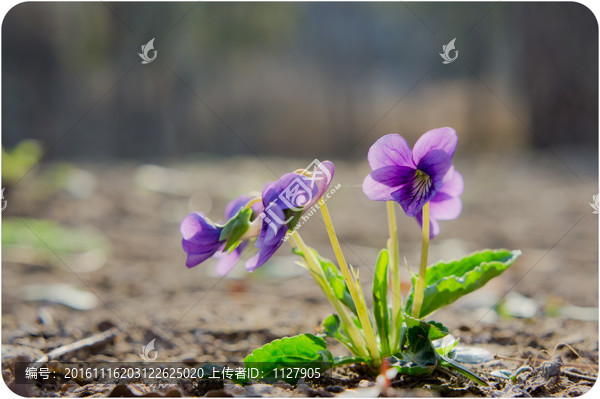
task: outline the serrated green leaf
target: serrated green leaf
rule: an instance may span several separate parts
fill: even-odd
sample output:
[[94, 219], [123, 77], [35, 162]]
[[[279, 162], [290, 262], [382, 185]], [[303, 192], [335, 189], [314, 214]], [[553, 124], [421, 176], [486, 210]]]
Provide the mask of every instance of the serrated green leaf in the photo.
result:
[[243, 360], [246, 367], [259, 370], [260, 380], [270, 380], [281, 379], [294, 384], [302, 375], [293, 375], [288, 378], [276, 378], [276, 374], [275, 369], [287, 368], [291, 368], [319, 370], [321, 373], [333, 366], [333, 357], [330, 352], [326, 349], [326, 343], [323, 338], [318, 337], [311, 334], [304, 334], [291, 337], [287, 337], [275, 340], [255, 350]]
[[417, 366], [426, 367], [435, 367], [438, 363], [438, 355], [429, 337], [429, 325], [424, 324], [408, 327], [407, 336], [408, 349], [402, 353], [404, 360], [408, 360], [414, 362]]
[[414, 318], [408, 315], [404, 316], [406, 324], [410, 328], [416, 326], [421, 326], [426, 330], [431, 341], [437, 340], [442, 338], [449, 334], [449, 330], [442, 323], [433, 321], [426, 322], [422, 320]]
[[[473, 253], [462, 259], [450, 262], [440, 262], [428, 268], [426, 278], [423, 302], [419, 317], [423, 318], [434, 311], [455, 301], [461, 297], [484, 286], [488, 281], [497, 276], [513, 264], [522, 252], [518, 250], [512, 251], [504, 249], [498, 250], [484, 250]], [[407, 298], [406, 309], [407, 314], [412, 308], [412, 304], [416, 280], [413, 276], [413, 289]]]
[[373, 311], [377, 328], [381, 343], [382, 349], [385, 353], [390, 353], [389, 342], [389, 314], [387, 298], [388, 286], [388, 271], [389, 257], [387, 249], [382, 249], [377, 260], [375, 274], [374, 274], [372, 291], [373, 297]]
[[443, 338], [444, 337], [449, 334], [449, 330], [441, 323], [433, 321], [428, 321], [430, 322], [426, 323], [430, 325], [429, 334], [429, 336], [432, 341]]
[[227, 251], [232, 250], [241, 243], [240, 239], [248, 230], [250, 223], [250, 219], [252, 215], [252, 208], [244, 209], [242, 208], [237, 214], [226, 222], [220, 235], [219, 240], [227, 240], [223, 251]]

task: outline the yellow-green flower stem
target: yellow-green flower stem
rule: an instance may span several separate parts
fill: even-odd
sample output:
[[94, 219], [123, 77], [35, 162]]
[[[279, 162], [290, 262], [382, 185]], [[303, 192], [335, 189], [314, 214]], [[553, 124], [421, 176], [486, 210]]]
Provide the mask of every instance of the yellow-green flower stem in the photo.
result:
[[366, 342], [364, 337], [352, 319], [344, 305], [337, 299], [327, 281], [322, 268], [312, 249], [306, 245], [298, 233], [294, 231], [291, 235], [293, 245], [301, 250], [306, 261], [307, 266], [313, 277], [334, 307], [345, 327], [351, 341], [352, 341], [354, 354], [363, 358], [368, 358], [369, 356], [366, 346]]
[[356, 281], [353, 277], [350, 269], [347, 264], [343, 254], [338, 240], [327, 208], [325, 202], [321, 200], [319, 204], [330, 240], [339, 266], [341, 270], [356, 308], [358, 316], [362, 326], [370, 355], [373, 360], [373, 367], [378, 367], [381, 362], [381, 358], [374, 330], [368, 314], [364, 297], [361, 293], [363, 291], [357, 285]]
[[399, 275], [399, 255], [397, 229], [397, 224], [395, 210], [395, 201], [386, 201], [387, 210], [389, 233], [388, 247], [389, 259], [389, 268], [391, 268], [391, 282], [392, 304], [392, 320], [391, 327], [393, 332], [391, 338], [391, 346], [392, 350], [395, 350], [399, 340], [400, 332], [400, 325], [397, 325], [402, 312], [402, 298], [401, 285]]
[[429, 243], [429, 201], [422, 207], [422, 245], [421, 260], [419, 274], [414, 293], [414, 297], [411, 315], [415, 318], [419, 319], [423, 300], [426, 276], [427, 262]]
[[259, 196], [250, 200], [244, 207], [244, 209], [249, 209], [255, 204], [259, 202], [262, 202], [262, 198]]

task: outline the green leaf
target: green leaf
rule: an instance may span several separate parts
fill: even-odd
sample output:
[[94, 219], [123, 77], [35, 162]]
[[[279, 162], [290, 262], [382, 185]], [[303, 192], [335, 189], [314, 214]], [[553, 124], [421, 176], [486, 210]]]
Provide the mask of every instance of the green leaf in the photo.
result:
[[291, 337], [287, 337], [275, 340], [255, 350], [243, 360], [246, 367], [259, 370], [260, 379], [269, 381], [281, 379], [291, 383], [296, 383], [301, 376], [302, 378], [302, 373], [296, 373], [286, 374], [285, 378], [280, 377], [275, 370], [283, 368], [318, 371], [322, 373], [333, 366], [333, 356], [326, 348], [326, 343], [324, 339], [310, 334], [304, 334]]
[[388, 269], [389, 257], [387, 249], [382, 249], [377, 260], [375, 273], [374, 275], [372, 292], [373, 294], [373, 310], [378, 333], [380, 338], [382, 349], [385, 353], [390, 353], [389, 342], [389, 315], [387, 299], [388, 281]]
[[429, 337], [429, 333], [430, 325], [423, 323], [418, 325], [409, 326], [407, 332], [407, 336], [408, 350], [403, 352], [402, 353], [404, 360], [408, 360], [414, 362], [417, 366], [424, 367], [430, 367], [435, 368], [438, 363], [438, 355]]
[[398, 356], [394, 356], [390, 357], [390, 366], [396, 368], [399, 373], [409, 375], [418, 375], [431, 374], [434, 368], [430, 366], [424, 366], [418, 365], [412, 360], [411, 356], [407, 356], [406, 354], [402, 354]]
[[2, 145], [2, 163], [2, 177], [3, 185], [6, 184], [10, 185], [19, 181], [38, 161], [42, 155], [42, 147], [38, 141], [27, 139], [19, 142], [12, 150], [8, 150]]
[[323, 269], [325, 276], [337, 299], [339, 300], [355, 314], [357, 314], [356, 308], [344, 278], [341, 272], [333, 263], [326, 259], [319, 258], [318, 258]]
[[252, 215], [252, 208], [244, 209], [242, 208], [237, 214], [226, 222], [220, 235], [219, 240], [227, 240], [225, 247], [223, 251], [233, 250], [241, 243], [240, 239], [248, 230], [250, 223], [250, 219]]
[[[424, 317], [436, 310], [453, 302], [459, 298], [484, 286], [488, 281], [497, 276], [513, 264], [522, 252], [518, 250], [511, 251], [504, 249], [498, 250], [484, 250], [473, 253], [462, 259], [450, 262], [440, 262], [428, 268], [426, 278], [423, 302], [419, 318]], [[406, 312], [410, 314], [414, 293], [414, 287], [417, 279], [413, 277], [413, 289], [409, 295], [406, 305]]]
[[412, 317], [408, 315], [404, 315], [406, 323], [409, 328], [416, 326], [420, 326], [427, 330], [429, 338], [432, 341], [442, 338], [449, 334], [449, 330], [441, 323], [433, 321], [426, 322]]
[[487, 387], [488, 385], [487, 381], [486, 381], [469, 369], [461, 364], [450, 359], [442, 355], [439, 355], [442, 360], [440, 364], [445, 367], [452, 369], [471, 380], [480, 384]]
[[433, 344], [436, 349], [437, 353], [444, 356], [449, 357], [461, 340], [450, 335], [442, 339], [437, 340]]
[[336, 314], [332, 314], [325, 319], [322, 324], [324, 335], [331, 338], [336, 338], [339, 333], [339, 328], [341, 322], [339, 318]]
[[449, 330], [441, 323], [433, 321], [428, 321], [430, 322], [426, 323], [430, 325], [429, 334], [429, 336], [432, 341], [443, 338], [444, 337], [449, 334]]
[[355, 349], [353, 342], [349, 339], [349, 335], [347, 332], [345, 324], [341, 322], [341, 321], [337, 314], [332, 314], [325, 319], [322, 324], [323, 332], [318, 336], [323, 336], [336, 339], [348, 347], [348, 348], [353, 353]]

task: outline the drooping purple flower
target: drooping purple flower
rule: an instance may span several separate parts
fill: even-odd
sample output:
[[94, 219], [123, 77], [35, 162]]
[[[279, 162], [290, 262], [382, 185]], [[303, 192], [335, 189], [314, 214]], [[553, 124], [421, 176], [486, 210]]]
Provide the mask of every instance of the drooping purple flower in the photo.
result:
[[246, 269], [251, 272], [264, 264], [282, 244], [285, 236], [292, 226], [291, 225], [304, 210], [309, 208], [320, 199], [330, 184], [335, 170], [333, 165], [330, 161], [318, 162], [317, 167], [309, 175], [301, 173], [287, 173], [275, 182], [268, 183], [264, 188], [262, 194], [262, 201], [264, 208], [263, 214], [264, 220], [256, 244], [258, 251], [253, 257], [246, 262]]
[[[334, 172], [333, 162], [317, 162], [313, 171], [287, 173], [275, 182], [268, 183], [263, 189], [261, 201], [255, 202], [251, 205], [252, 215], [250, 226], [240, 239], [241, 243], [232, 250], [225, 250], [227, 239], [220, 240], [224, 226], [213, 223], [203, 214], [199, 212], [188, 215], [181, 223], [182, 245], [188, 256], [186, 266], [193, 267], [214, 256], [219, 259], [216, 269], [218, 275], [224, 276], [232, 270], [250, 240], [256, 238], [257, 253], [246, 262], [246, 269], [251, 272], [265, 263], [283, 243], [285, 235], [303, 211], [317, 202], [325, 192], [331, 182]], [[241, 196], [228, 203], [224, 215], [228, 221], [236, 216], [241, 209], [247, 206], [254, 199], [249, 196]]]
[[[220, 240], [220, 235], [224, 227], [211, 222], [201, 211], [188, 215], [181, 224], [180, 229], [182, 236], [182, 245], [184, 250], [187, 254], [186, 266], [190, 268], [196, 266], [211, 257], [220, 258], [216, 268], [217, 274], [222, 276], [226, 275], [234, 266], [247, 243], [245, 240], [232, 251], [223, 251], [227, 239]], [[227, 220], [235, 216], [252, 198], [247, 195], [242, 195], [229, 202], [225, 211], [225, 216]], [[258, 202], [252, 206], [255, 217], [262, 212], [262, 208]]]
[[219, 239], [223, 227], [218, 226], [212, 222], [201, 212], [196, 212], [188, 215], [181, 223], [180, 230], [182, 237], [182, 246], [187, 255], [186, 266], [189, 268], [196, 266], [212, 256], [224, 245], [225, 241]]
[[379, 139], [369, 150], [368, 159], [372, 172], [363, 181], [363, 191], [371, 200], [398, 202], [408, 216], [417, 218], [419, 222], [422, 218], [422, 207], [430, 201], [430, 238], [440, 233], [437, 220], [449, 220], [457, 217], [461, 210], [461, 202], [458, 197], [462, 192], [463, 184], [461, 175], [454, 171], [451, 160], [457, 145], [457, 135], [453, 128], [446, 127], [431, 130], [422, 135], [411, 150], [404, 138], [396, 134], [387, 135]]
[[[225, 276], [233, 269], [247, 245], [248, 241], [246, 238], [232, 251], [223, 251], [224, 246], [214, 254], [215, 258], [219, 259], [216, 268], [216, 273], [220, 276]], [[242, 195], [229, 202], [225, 210], [225, 216], [227, 220], [235, 216], [252, 198], [247, 195]], [[262, 211], [262, 205], [259, 201], [252, 205], [253, 215], [260, 215]]]

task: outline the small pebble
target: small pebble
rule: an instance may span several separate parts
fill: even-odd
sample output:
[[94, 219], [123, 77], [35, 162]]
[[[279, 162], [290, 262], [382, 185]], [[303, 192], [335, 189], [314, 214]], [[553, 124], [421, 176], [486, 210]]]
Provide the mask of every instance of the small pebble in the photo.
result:
[[204, 396], [207, 397], [232, 397], [232, 395], [228, 394], [225, 390], [221, 389], [217, 390], [212, 390], [207, 392]]
[[273, 387], [277, 387], [288, 390], [292, 390], [293, 388], [290, 384], [284, 381], [280, 380], [273, 384]]
[[375, 385], [375, 383], [371, 381], [367, 380], [361, 380], [358, 385], [359, 388], [365, 388], [370, 387]]
[[294, 392], [299, 394], [303, 396], [309, 396], [309, 391], [310, 389], [308, 385], [302, 382], [299, 382]]
[[331, 386], [325, 387], [325, 390], [329, 392], [336, 393], [340, 393], [344, 391], [346, 389], [343, 387], [338, 385], [335, 385]]
[[99, 322], [97, 326], [98, 330], [101, 332], [108, 330], [116, 326], [112, 321], [108, 320], [104, 320], [100, 322]]
[[542, 376], [546, 380], [550, 380], [551, 378], [559, 376], [561, 372], [561, 368], [563, 364], [562, 357], [559, 355], [552, 357], [551, 361], [546, 361], [542, 363], [540, 367]]
[[227, 383], [224, 387], [224, 391], [228, 394], [234, 396], [243, 396], [247, 394], [247, 390], [243, 387], [240, 385], [231, 383]]
[[272, 385], [262, 383], [258, 383], [258, 384], [249, 385], [246, 389], [247, 389], [248, 393], [256, 394], [260, 395], [271, 394], [273, 389]]

